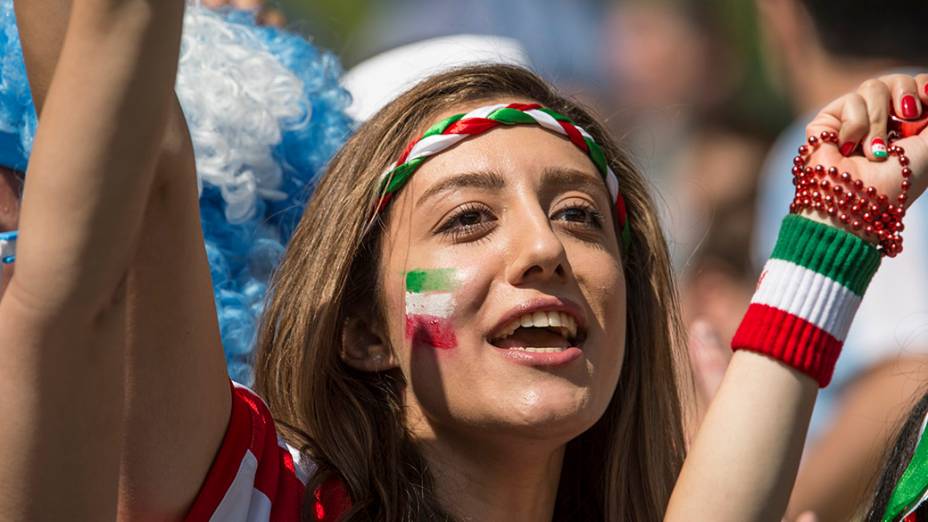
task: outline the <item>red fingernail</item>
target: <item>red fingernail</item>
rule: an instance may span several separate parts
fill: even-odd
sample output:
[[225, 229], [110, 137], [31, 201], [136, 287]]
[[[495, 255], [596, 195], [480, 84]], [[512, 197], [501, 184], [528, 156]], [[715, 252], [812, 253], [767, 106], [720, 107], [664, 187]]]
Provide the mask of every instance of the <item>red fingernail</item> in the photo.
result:
[[916, 99], [913, 95], [907, 95], [902, 98], [901, 105], [902, 111], [902, 115], [904, 118], [911, 119], [918, 117], [918, 111]]
[[923, 89], [923, 90], [927, 96], [928, 94], [928, 83], [926, 83]]
[[856, 143], [849, 141], [840, 146], [839, 150], [842, 155], [846, 157], [853, 153], [856, 148]]

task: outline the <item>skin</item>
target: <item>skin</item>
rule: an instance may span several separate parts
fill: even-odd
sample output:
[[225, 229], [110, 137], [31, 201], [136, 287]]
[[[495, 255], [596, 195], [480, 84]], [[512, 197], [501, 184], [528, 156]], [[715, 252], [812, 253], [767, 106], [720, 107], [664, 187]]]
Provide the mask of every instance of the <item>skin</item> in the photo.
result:
[[[82, 0], [74, 2], [59, 62], [56, 49], [52, 19], [42, 25], [37, 13], [59, 13], [51, 0], [22, 3], [30, 77], [54, 78], [45, 99], [22, 208], [19, 266], [0, 304], [0, 342], [6, 356], [0, 374], [0, 417], [8, 419], [0, 433], [0, 516], [5, 519], [56, 520], [179, 519], [193, 498], [227, 425], [229, 392], [210, 301], [212, 296], [195, 214], [192, 155], [171, 103], [184, 3], [149, 0]], [[587, 214], [562, 209], [580, 201], [610, 216], [606, 189], [588, 158], [563, 139], [536, 128], [498, 129], [430, 159], [396, 200], [384, 244], [381, 268], [385, 323], [376, 326], [357, 316], [346, 323], [343, 358], [362, 370], [401, 368], [408, 381], [409, 426], [435, 470], [438, 494], [448, 508], [466, 519], [551, 519], [565, 442], [585, 430], [602, 414], [620, 373], [625, 331], [625, 294], [615, 229], [607, 218], [602, 229], [585, 228]], [[785, 509], [817, 387], [811, 379], [762, 356], [740, 351], [734, 356], [675, 487], [665, 520], [778, 520]], [[540, 295], [561, 295], [579, 303], [589, 330], [582, 357], [560, 368], [536, 369], [512, 364], [486, 343], [497, 321], [507, 310]], [[441, 352], [405, 343], [403, 275], [413, 267], [458, 268], [463, 278], [453, 319], [459, 348]], [[842, 158], [826, 146], [812, 160], [838, 165], [889, 191], [892, 167], [862, 158]], [[822, 111], [809, 131], [870, 129], [866, 112], [843, 111], [855, 102], [844, 96]], [[469, 186], [420, 202], [429, 188], [460, 173], [493, 170], [507, 183], [493, 191]], [[483, 203], [489, 209], [453, 223], [489, 223], [450, 238], [433, 233], [451, 209], [469, 201]], [[928, 145], [918, 136], [903, 142], [916, 173], [913, 198], [923, 190]], [[892, 85], [860, 93], [866, 107], [887, 106]], [[576, 173], [568, 184], [544, 182], [550, 166]]]
[[[603, 413], [616, 385], [624, 352], [625, 312], [624, 278], [605, 185], [589, 158], [565, 139], [541, 129], [529, 126], [491, 131], [440, 154], [424, 164], [394, 203], [381, 264], [387, 324], [378, 337], [387, 339], [396, 352], [390, 362], [400, 367], [411, 384], [406, 391], [411, 430], [425, 445], [428, 458], [438, 464], [438, 492], [459, 515], [485, 520], [516, 516], [514, 520], [539, 520], [552, 511], [565, 443], [591, 426]], [[504, 314], [538, 296], [564, 297], [580, 304], [589, 329], [581, 358], [559, 368], [534, 368], [513, 363], [488, 344]], [[459, 287], [453, 294], [458, 305], [453, 316], [458, 348], [440, 351], [411, 344], [404, 333], [404, 275], [411, 267], [458, 267]], [[505, 186], [496, 189], [472, 184], [424, 198], [425, 193], [467, 173], [496, 173]], [[563, 175], [545, 176], [560, 168], [583, 180], [581, 185]], [[607, 218], [597, 227], [588, 208]], [[450, 223], [453, 234], [440, 232]]]

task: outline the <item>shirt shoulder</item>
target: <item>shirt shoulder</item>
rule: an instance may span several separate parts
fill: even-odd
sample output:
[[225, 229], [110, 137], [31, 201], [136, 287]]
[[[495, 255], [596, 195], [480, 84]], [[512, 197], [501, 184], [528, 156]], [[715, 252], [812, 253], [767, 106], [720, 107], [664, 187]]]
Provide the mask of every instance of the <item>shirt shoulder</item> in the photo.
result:
[[261, 398], [247, 387], [231, 383], [232, 408], [228, 427], [220, 448], [203, 484], [185, 520], [194, 522], [209, 521], [254, 522], [299, 520], [306, 483], [314, 468], [308, 459], [301, 459], [297, 450], [288, 446], [278, 435], [270, 412]]

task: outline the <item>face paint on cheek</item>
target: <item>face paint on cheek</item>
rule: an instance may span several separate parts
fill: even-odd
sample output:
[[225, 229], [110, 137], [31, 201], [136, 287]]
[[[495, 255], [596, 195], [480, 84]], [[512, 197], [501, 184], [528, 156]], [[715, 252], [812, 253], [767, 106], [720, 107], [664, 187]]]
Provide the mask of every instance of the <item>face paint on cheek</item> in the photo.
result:
[[456, 269], [437, 269], [421, 270], [406, 272], [405, 312], [405, 329], [406, 337], [413, 346], [422, 344], [440, 349], [451, 349], [457, 347], [457, 341], [451, 320], [455, 307], [453, 291], [458, 287]]

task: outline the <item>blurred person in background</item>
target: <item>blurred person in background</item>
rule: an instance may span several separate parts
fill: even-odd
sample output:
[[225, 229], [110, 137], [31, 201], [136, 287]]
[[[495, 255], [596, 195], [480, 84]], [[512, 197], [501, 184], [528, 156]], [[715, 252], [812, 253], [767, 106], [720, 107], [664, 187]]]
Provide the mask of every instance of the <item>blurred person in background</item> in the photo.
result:
[[[928, 381], [928, 277], [928, 246], [923, 235], [912, 234], [907, 241], [905, 255], [893, 260], [877, 273], [846, 340], [842, 362], [837, 368], [834, 384], [820, 393], [810, 432], [810, 441], [790, 503], [790, 514], [812, 509], [823, 521], [851, 520], [867, 500], [886, 449], [898, 423]], [[778, 226], [792, 199], [792, 188], [787, 182], [796, 148], [805, 140], [804, 124], [819, 105], [870, 77], [897, 71], [923, 70], [928, 63], [928, 51], [924, 43], [925, 26], [928, 22], [928, 3], [904, 1], [882, 2], [876, 14], [873, 3], [859, 0], [838, 3], [821, 0], [756, 0], [772, 75], [787, 93], [797, 117], [769, 153], [759, 192], [754, 259], [758, 271], [772, 248]], [[915, 119], [924, 112], [915, 91], [910, 106], [896, 107], [899, 116]], [[912, 228], [928, 223], [925, 204], [913, 206], [907, 216]], [[870, 136], [850, 146], [872, 155]]]
[[[729, 226], [721, 221], [734, 212], [749, 216], [758, 171], [769, 139], [753, 117], [746, 117], [732, 101], [745, 81], [745, 71], [735, 49], [736, 43], [724, 26], [718, 6], [710, 3], [681, 0], [642, 1], [627, 0], [613, 3], [606, 20], [607, 43], [602, 57], [609, 82], [611, 125], [620, 135], [626, 135], [626, 146], [633, 150], [661, 197], [663, 223], [670, 239], [675, 268], [681, 275], [698, 275], [703, 267], [694, 265], [694, 256], [703, 256], [706, 235], [715, 234], [714, 227]], [[749, 227], [748, 232], [729, 237], [728, 251], [748, 250]], [[734, 276], [751, 294], [749, 271], [739, 267]], [[736, 316], [748, 306], [744, 301]], [[709, 257], [724, 258], [720, 253]]]
[[403, 45], [436, 37], [459, 34], [492, 35], [513, 38], [522, 44], [536, 72], [559, 87], [564, 92], [589, 98], [602, 80], [597, 53], [602, 46], [601, 19], [606, 3], [601, 0], [508, 0], [504, 2], [493, 0], [473, 0], [466, 2], [451, 0], [371, 0], [363, 29], [359, 31], [354, 46], [368, 56]]
[[686, 322], [703, 321], [701, 330], [713, 332], [712, 337], [725, 345], [732, 337], [753, 291], [754, 271], [749, 258], [757, 178], [770, 142], [770, 133], [757, 123], [757, 114], [746, 115], [735, 101], [747, 82], [743, 58], [738, 56], [740, 48], [723, 22], [718, 4], [681, 0], [644, 1], [628, 0], [613, 4], [606, 22], [608, 42], [603, 57], [611, 88], [611, 104], [617, 108], [610, 122], [614, 128], [628, 135], [627, 144], [636, 154], [661, 196], [663, 224], [669, 235], [676, 272], [680, 274], [682, 303]]

